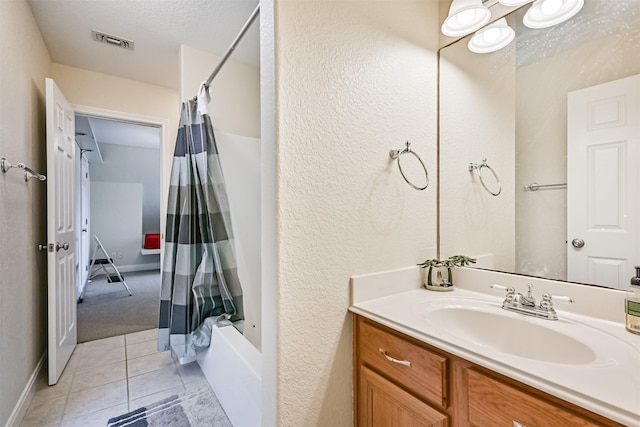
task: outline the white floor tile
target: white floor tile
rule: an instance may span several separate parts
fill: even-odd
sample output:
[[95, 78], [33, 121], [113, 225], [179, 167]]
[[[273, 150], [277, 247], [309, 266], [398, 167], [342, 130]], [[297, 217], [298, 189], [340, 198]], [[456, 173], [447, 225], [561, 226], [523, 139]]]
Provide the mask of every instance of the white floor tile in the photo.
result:
[[83, 343], [84, 345], [84, 351], [90, 350], [89, 351], [98, 349], [102, 350], [107, 349], [123, 347], [125, 346], [125, 342], [123, 334], [118, 336], [112, 337], [91, 341]]
[[128, 401], [126, 380], [120, 380], [115, 382], [103, 385], [89, 389], [70, 393], [65, 411], [65, 416], [70, 417], [78, 416], [97, 411], [123, 403], [127, 403]]
[[83, 368], [77, 371], [74, 376], [71, 386], [71, 392], [74, 392], [87, 389], [117, 381], [118, 380], [126, 379], [126, 361], [121, 361], [109, 364]]
[[65, 368], [56, 385], [49, 386], [48, 381], [48, 374], [46, 370], [42, 372], [42, 374], [38, 381], [33, 399], [44, 400], [59, 396], [65, 396], [69, 393], [74, 374], [73, 372]]
[[44, 400], [37, 399], [34, 397], [22, 421], [21, 426], [25, 427], [30, 426], [39, 427], [53, 425], [58, 425], [62, 417], [64, 411], [67, 395], [63, 395]]
[[185, 385], [192, 382], [203, 379], [205, 378], [203, 373], [200, 367], [197, 362], [193, 362], [188, 364], [183, 365], [177, 364], [178, 372], [182, 380]]
[[57, 385], [49, 387], [45, 371], [38, 380], [34, 396], [21, 425], [25, 427], [104, 427], [109, 419], [176, 394], [204, 387], [210, 387], [197, 363], [181, 365], [175, 363], [168, 352], [157, 353], [157, 328], [146, 331], [80, 344], [76, 348]]
[[125, 347], [120, 347], [118, 348], [108, 348], [103, 350], [97, 349], [85, 349], [79, 362], [77, 370], [86, 370], [86, 368], [109, 364], [125, 360]]
[[181, 386], [182, 382], [175, 366], [171, 366], [163, 369], [157, 370], [130, 378], [128, 379], [129, 389], [129, 399], [132, 401], [148, 395], [169, 389], [175, 387]]
[[127, 359], [131, 359], [153, 354], [158, 352], [157, 345], [157, 339], [153, 339], [153, 340], [132, 344], [127, 343], [126, 350], [127, 355]]
[[157, 340], [158, 334], [158, 329], [154, 329], [147, 330], [133, 333], [125, 335], [126, 342], [128, 345], [135, 344], [147, 341], [153, 340]]
[[129, 378], [146, 373], [157, 370], [169, 367], [173, 367], [175, 364], [169, 352], [162, 352], [140, 357], [138, 358], [128, 360], [127, 363], [128, 376]]
[[62, 420], [60, 427], [106, 427], [109, 419], [126, 413], [129, 411], [127, 402], [101, 410], [76, 417], [70, 417], [65, 415]]
[[175, 395], [179, 395], [185, 392], [185, 387], [181, 385], [159, 392], [155, 393], [133, 400], [131, 400], [129, 406], [131, 411], [150, 404], [154, 403], [171, 396]]

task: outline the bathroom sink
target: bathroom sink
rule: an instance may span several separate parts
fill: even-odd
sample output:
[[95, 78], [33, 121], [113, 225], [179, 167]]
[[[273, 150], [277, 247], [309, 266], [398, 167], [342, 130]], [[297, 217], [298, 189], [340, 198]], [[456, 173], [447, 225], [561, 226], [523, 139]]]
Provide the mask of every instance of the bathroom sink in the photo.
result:
[[[552, 329], [555, 322], [524, 317], [503, 311], [499, 308], [490, 308], [467, 306], [446, 305], [441, 308], [435, 308], [426, 312], [426, 319], [431, 325], [459, 338], [490, 349], [515, 356], [539, 361], [571, 365], [587, 364], [596, 360], [596, 354], [590, 347], [570, 336]], [[541, 322], [550, 322], [549, 327], [542, 326]]]

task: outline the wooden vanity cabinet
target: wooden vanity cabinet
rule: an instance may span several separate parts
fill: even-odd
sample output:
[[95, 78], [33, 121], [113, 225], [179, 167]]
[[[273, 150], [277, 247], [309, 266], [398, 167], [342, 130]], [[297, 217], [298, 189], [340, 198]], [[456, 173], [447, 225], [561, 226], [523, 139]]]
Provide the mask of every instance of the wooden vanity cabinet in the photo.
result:
[[555, 427], [623, 426], [615, 422], [531, 387], [462, 359], [358, 315], [354, 315], [354, 425], [358, 427], [458, 426], [497, 427]]

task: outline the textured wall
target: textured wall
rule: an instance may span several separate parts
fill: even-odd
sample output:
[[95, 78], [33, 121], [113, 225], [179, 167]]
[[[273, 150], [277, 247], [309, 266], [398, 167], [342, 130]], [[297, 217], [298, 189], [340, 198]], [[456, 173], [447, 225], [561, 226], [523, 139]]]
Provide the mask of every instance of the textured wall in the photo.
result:
[[[306, 2], [282, 0], [275, 3], [277, 147], [277, 291], [278, 314], [277, 327], [277, 360], [278, 426], [346, 426], [352, 424], [352, 329], [348, 313], [350, 275], [408, 266], [436, 254], [436, 141], [438, 10], [436, 1], [312, 1]], [[396, 165], [389, 160], [388, 149], [402, 146], [409, 139], [431, 172], [431, 185], [427, 191], [416, 191], [403, 182]]]
[[[38, 252], [36, 244], [46, 242], [46, 184], [35, 180], [25, 183], [21, 172], [13, 170], [5, 174], [0, 173], [0, 315], [0, 425], [5, 425], [39, 360], [45, 351], [47, 339], [46, 330], [47, 296], [46, 254]], [[51, 60], [26, 2], [22, 0], [2, 0], [0, 4], [0, 52], [3, 59], [0, 63], [0, 156], [14, 163], [23, 162], [39, 172], [46, 173], [45, 134], [45, 78], [50, 74]]]

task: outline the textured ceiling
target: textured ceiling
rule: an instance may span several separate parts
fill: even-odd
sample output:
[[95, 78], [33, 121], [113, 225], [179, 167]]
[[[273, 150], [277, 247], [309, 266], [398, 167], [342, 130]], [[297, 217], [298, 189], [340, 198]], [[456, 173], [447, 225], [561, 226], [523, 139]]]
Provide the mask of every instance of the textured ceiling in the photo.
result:
[[[171, 88], [179, 89], [179, 46], [182, 44], [217, 55], [223, 55], [258, 3], [258, 0], [28, 0], [47, 46], [54, 62]], [[233, 53], [232, 60], [259, 66], [259, 26], [256, 20]], [[96, 30], [133, 41], [136, 48], [132, 51], [94, 41], [90, 30]]]

